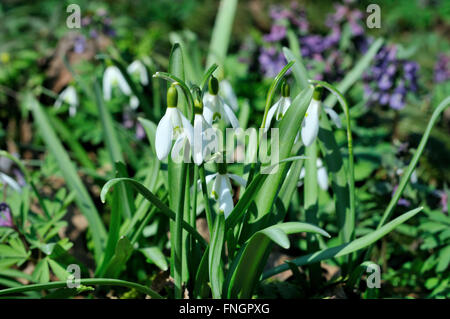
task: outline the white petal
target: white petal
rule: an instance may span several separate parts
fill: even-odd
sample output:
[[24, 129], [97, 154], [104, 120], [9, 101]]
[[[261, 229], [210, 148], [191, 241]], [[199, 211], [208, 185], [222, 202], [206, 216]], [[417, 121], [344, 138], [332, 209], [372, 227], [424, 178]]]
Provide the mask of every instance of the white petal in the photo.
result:
[[240, 185], [244, 187], [246, 186], [246, 180], [243, 178], [237, 175], [233, 174], [228, 174], [228, 178], [229, 177], [235, 181]]
[[222, 80], [219, 85], [220, 85], [220, 91], [218, 92], [221, 92], [224, 99], [230, 105], [233, 110], [233, 111], [237, 111], [238, 107], [238, 101], [236, 95], [235, 95], [231, 85], [228, 80]]
[[269, 130], [272, 119], [278, 108], [280, 101], [277, 101], [269, 110], [267, 114], [264, 130], [264, 134], [265, 133]]
[[288, 97], [282, 97], [281, 100], [282, 101], [280, 106], [281, 110], [282, 116], [284, 116], [292, 103], [290, 98]]
[[165, 159], [168, 155], [170, 151], [172, 144], [173, 127], [169, 111], [172, 108], [168, 108], [165, 115], [161, 119], [157, 127], [155, 137], [155, 146], [158, 159], [161, 160]]
[[18, 192], [21, 192], [21, 188], [20, 186], [14, 179], [7, 175], [1, 172], [0, 173], [0, 181], [3, 181], [3, 183], [8, 185], [12, 188]]
[[223, 176], [221, 180], [221, 186], [219, 200], [219, 210], [224, 212], [225, 218], [227, 218], [232, 211], [234, 206], [229, 180], [227, 176]]
[[338, 128], [342, 128], [342, 125], [341, 120], [339, 116], [333, 109], [328, 107], [324, 107], [325, 114], [326, 113], [327, 113], [333, 122]]
[[203, 116], [200, 114], [196, 114], [194, 118], [194, 133], [193, 154], [193, 159], [195, 164], [200, 166], [202, 162], [203, 163], [204, 158], [203, 157], [204, 144], [203, 133], [205, 128]]
[[133, 110], [134, 110], [135, 108], [136, 110], [139, 105], [139, 99], [134, 95], [133, 94], [130, 98], [130, 105]]
[[118, 85], [121, 90], [124, 94], [128, 96], [132, 94], [131, 89], [129, 85], [122, 74], [118, 70], [119, 74], [117, 75], [117, 79]]
[[316, 100], [312, 99], [310, 104], [305, 115], [302, 125], [301, 132], [302, 139], [305, 146], [310, 146], [316, 138], [319, 130], [319, 120], [320, 102]]
[[131, 74], [138, 73], [139, 75], [141, 84], [146, 85], [148, 84], [149, 80], [148, 81], [148, 76], [146, 68], [143, 63], [139, 60], [135, 60], [128, 66], [127, 71], [127, 72]]
[[317, 172], [318, 184], [321, 189], [326, 191], [328, 188], [328, 176], [326, 168], [322, 166], [323, 167], [318, 168]]
[[114, 71], [113, 70], [114, 67], [112, 66], [106, 68], [104, 73], [102, 81], [103, 83], [103, 92], [104, 100], [109, 101], [111, 98], [112, 84], [114, 79], [113, 78]]
[[223, 175], [219, 174], [217, 174], [216, 178], [215, 178], [211, 194], [211, 197], [217, 200], [219, 197], [220, 192], [221, 194], [221, 187], [222, 183]]
[[194, 132], [193, 127], [190, 122], [183, 114], [180, 110], [177, 109], [178, 114], [181, 119], [183, 132], [187, 137], [188, 138], [191, 145], [193, 145], [194, 137]]
[[223, 114], [226, 119], [226, 121], [230, 122], [232, 126], [234, 129], [239, 128], [239, 123], [233, 111], [230, 106], [227, 105], [227, 104], [222, 101], [223, 102], [222, 106], [223, 112], [225, 114]]

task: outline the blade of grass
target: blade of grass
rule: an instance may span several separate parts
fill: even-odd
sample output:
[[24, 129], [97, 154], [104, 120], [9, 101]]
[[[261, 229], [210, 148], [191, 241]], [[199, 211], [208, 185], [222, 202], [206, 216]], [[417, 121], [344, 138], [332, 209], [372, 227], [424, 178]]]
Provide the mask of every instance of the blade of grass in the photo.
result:
[[[222, 0], [219, 7], [212, 33], [206, 65], [211, 65], [214, 63], [218, 63], [219, 65], [223, 65], [226, 57], [230, 39], [236, 10], [237, 6], [237, 0]], [[219, 69], [222, 73], [224, 71]]]
[[[119, 286], [129, 288], [148, 295], [155, 299], [163, 299], [162, 296], [153, 290], [145, 286], [135, 283], [127, 281], [115, 279], [101, 278], [92, 278], [88, 279], [80, 279], [80, 285], [89, 285], [112, 286]], [[15, 288], [11, 288], [0, 290], [0, 295], [7, 295], [27, 292], [32, 291], [45, 290], [61, 288], [67, 287], [67, 281], [56, 281], [44, 284], [31, 284], [20, 287]]]
[[214, 299], [220, 299], [222, 295], [223, 275], [223, 270], [221, 266], [221, 259], [224, 242], [225, 232], [225, 218], [223, 212], [220, 212], [217, 216], [215, 220], [214, 230], [211, 235], [212, 236], [210, 245], [209, 254], [209, 273], [210, 281], [211, 285], [212, 295]]
[[[298, 266], [301, 266], [319, 262], [323, 260], [344, 256], [369, 246], [393, 230], [399, 225], [403, 223], [417, 214], [424, 208], [420, 207], [407, 212], [393, 220], [379, 229], [372, 232], [364, 236], [354, 240], [352, 242], [329, 248], [310, 254], [291, 260], [291, 262]], [[264, 273], [262, 279], [266, 279], [289, 269], [289, 266], [284, 264], [273, 268]]]
[[327, 232], [313, 225], [304, 223], [294, 222], [277, 224], [256, 232], [248, 241], [238, 254], [229, 270], [226, 285], [227, 289], [226, 293], [228, 298], [251, 298], [253, 290], [265, 265], [265, 261], [270, 251], [270, 245], [272, 241], [286, 249], [289, 248], [290, 243], [287, 235], [303, 232], [313, 232], [328, 237], [330, 236]]

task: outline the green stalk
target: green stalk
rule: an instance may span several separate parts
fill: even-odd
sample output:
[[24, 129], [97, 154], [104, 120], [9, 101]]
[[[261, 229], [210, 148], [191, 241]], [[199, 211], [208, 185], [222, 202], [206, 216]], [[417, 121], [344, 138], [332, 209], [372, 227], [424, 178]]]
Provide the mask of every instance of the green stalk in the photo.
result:
[[[317, 141], [315, 140], [311, 145], [305, 148], [305, 155], [309, 158], [305, 162], [305, 173], [304, 196], [305, 221], [310, 224], [318, 226], [318, 192], [317, 169]], [[321, 269], [319, 264], [315, 264], [308, 268], [309, 270], [311, 286], [314, 287], [320, 283], [321, 275]], [[319, 243], [316, 235], [312, 234], [307, 234], [307, 240], [308, 252], [313, 252], [319, 250]]]
[[354, 239], [355, 219], [355, 193], [354, 170], [354, 161], [352, 141], [352, 137], [351, 124], [348, 104], [346, 100], [343, 96], [338, 89], [324, 81], [313, 80], [309, 80], [309, 82], [315, 84], [320, 85], [324, 87], [328, 90], [336, 97], [344, 112], [346, 120], [346, 125], [348, 149], [348, 180], [349, 190], [350, 212], [349, 216], [345, 219], [344, 232], [346, 240], [350, 240]]
[[[163, 297], [153, 290], [145, 286], [135, 283], [127, 281], [115, 279], [99, 278], [92, 278], [88, 279], [80, 279], [80, 285], [90, 285], [113, 286], [120, 286], [125, 287], [136, 290], [140, 292], [148, 295], [155, 299], [163, 299]], [[67, 281], [56, 281], [52, 282], [43, 284], [32, 284], [21, 287], [4, 289], [0, 291], [0, 295], [3, 295], [19, 293], [31, 291], [44, 290], [52, 289], [63, 288], [67, 287]]]
[[202, 185], [202, 191], [204, 199], [205, 204], [206, 220], [207, 218], [208, 229], [211, 237], [212, 233], [212, 227], [213, 229], [212, 221], [212, 217], [211, 208], [209, 200], [208, 192], [205, 174], [204, 165], [203, 163], [199, 168], [199, 172]]

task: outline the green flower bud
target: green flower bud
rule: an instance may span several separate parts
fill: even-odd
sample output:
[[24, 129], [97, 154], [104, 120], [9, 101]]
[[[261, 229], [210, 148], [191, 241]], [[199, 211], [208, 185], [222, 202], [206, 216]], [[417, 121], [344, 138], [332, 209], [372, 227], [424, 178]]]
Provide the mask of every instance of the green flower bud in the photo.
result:
[[167, 93], [167, 107], [177, 107], [178, 95], [177, 88], [173, 85], [171, 85], [168, 90]]
[[283, 97], [289, 97], [290, 95], [290, 88], [289, 84], [285, 81], [283, 81], [281, 88], [281, 92]]
[[316, 101], [320, 101], [322, 97], [323, 93], [323, 87], [321, 86], [316, 86], [313, 93], [313, 99], [318, 100]]
[[219, 83], [217, 79], [212, 75], [211, 76], [208, 85], [208, 89], [210, 94], [213, 95], [217, 95], [219, 88]]

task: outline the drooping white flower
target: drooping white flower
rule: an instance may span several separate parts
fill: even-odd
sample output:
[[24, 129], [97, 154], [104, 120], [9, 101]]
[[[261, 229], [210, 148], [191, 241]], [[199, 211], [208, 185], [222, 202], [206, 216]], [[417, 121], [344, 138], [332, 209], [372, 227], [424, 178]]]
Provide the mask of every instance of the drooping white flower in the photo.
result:
[[155, 142], [155, 147], [158, 159], [162, 160], [166, 158], [172, 148], [172, 140], [176, 139], [172, 151], [179, 150], [184, 146], [186, 141], [189, 141], [190, 145], [192, 145], [193, 139], [193, 128], [189, 121], [176, 106], [177, 104], [177, 92], [175, 87], [171, 86], [168, 91], [167, 96], [168, 96], [167, 101], [168, 104], [165, 115], [161, 119], [156, 129]]
[[[322, 88], [316, 88], [312, 99], [309, 105], [302, 123], [301, 132], [301, 137], [304, 145], [309, 146], [313, 143], [317, 136], [319, 131], [319, 121], [320, 115], [322, 108], [322, 103], [320, 100]], [[340, 128], [341, 124], [340, 119], [338, 115], [333, 109], [328, 107], [324, 107], [324, 111], [328, 114], [337, 127]]]
[[117, 87], [121, 90], [123, 94], [130, 97], [130, 106], [135, 110], [139, 105], [139, 101], [137, 97], [133, 95], [130, 87], [125, 78], [117, 66], [111, 65], [113, 66], [108, 66], [105, 70], [103, 77], [103, 91], [104, 99], [107, 101], [111, 100], [113, 87]]
[[209, 92], [205, 93], [203, 100], [204, 107], [203, 111], [203, 115], [207, 123], [211, 125], [216, 119], [221, 118], [228, 124], [232, 123], [231, 124], [234, 129], [239, 128], [239, 123], [232, 109], [218, 94], [219, 85], [217, 79], [212, 75], [209, 84]]
[[205, 149], [207, 145], [207, 130], [211, 129], [211, 125], [207, 123], [202, 114], [203, 113], [197, 113], [194, 117], [194, 135], [193, 156], [193, 160], [196, 165], [200, 165], [203, 163], [205, 155]]
[[[323, 164], [322, 160], [318, 158], [316, 162], [317, 170], [317, 178], [318, 184], [321, 189], [325, 191], [328, 189], [328, 173], [325, 166]], [[305, 168], [303, 167], [300, 172], [298, 186], [300, 186], [303, 184], [302, 180], [305, 176]]]
[[77, 108], [79, 104], [78, 97], [75, 87], [69, 85], [60, 93], [54, 104], [55, 109], [56, 108], [60, 108], [63, 103], [67, 103], [69, 106], [69, 115], [73, 117], [76, 113]]
[[224, 172], [219, 172], [206, 177], [206, 183], [213, 181], [213, 185], [211, 193], [211, 197], [217, 200], [219, 205], [219, 210], [224, 213], [226, 219], [228, 217], [234, 208], [234, 204], [232, 194], [232, 189], [230, 179], [232, 179], [245, 188], [246, 181], [241, 177], [237, 175]]
[[233, 110], [233, 111], [237, 111], [238, 109], [238, 102], [237, 98], [229, 81], [224, 79], [225, 80], [220, 81], [220, 94], [224, 100]]
[[282, 93], [282, 97], [273, 105], [272, 105], [267, 114], [266, 120], [264, 128], [264, 132], [267, 132], [269, 130], [271, 122], [274, 116], [275, 116], [276, 121], [280, 121], [283, 117], [289, 108], [292, 102], [291, 103], [290, 94], [290, 89], [289, 85], [285, 82], [284, 82], [281, 89]]
[[7, 185], [8, 185], [13, 189], [18, 192], [21, 192], [21, 187], [13, 178], [8, 175], [1, 172], [0, 173], [0, 186]]
[[140, 83], [143, 85], [147, 85], [149, 82], [147, 70], [144, 64], [139, 60], [134, 60], [127, 68], [127, 72], [130, 74], [137, 74], [139, 75]]

